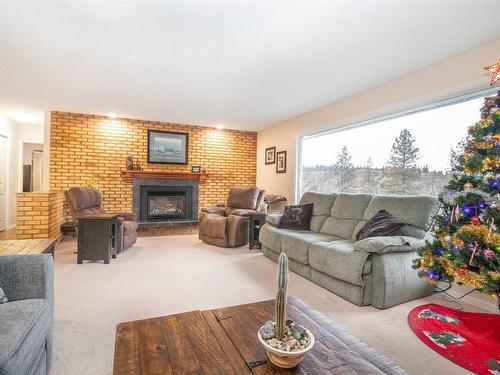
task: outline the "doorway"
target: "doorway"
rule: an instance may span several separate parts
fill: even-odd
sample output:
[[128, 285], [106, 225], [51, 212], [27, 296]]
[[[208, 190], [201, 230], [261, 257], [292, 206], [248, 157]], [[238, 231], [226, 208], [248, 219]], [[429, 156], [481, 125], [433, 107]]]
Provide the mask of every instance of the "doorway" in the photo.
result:
[[3, 136], [0, 135], [0, 232], [5, 231], [6, 225], [6, 174], [7, 164], [6, 166], [7, 158], [7, 139]]
[[33, 143], [22, 143], [23, 150], [22, 163], [23, 168], [22, 173], [22, 192], [37, 192], [42, 190], [43, 162], [43, 144]]

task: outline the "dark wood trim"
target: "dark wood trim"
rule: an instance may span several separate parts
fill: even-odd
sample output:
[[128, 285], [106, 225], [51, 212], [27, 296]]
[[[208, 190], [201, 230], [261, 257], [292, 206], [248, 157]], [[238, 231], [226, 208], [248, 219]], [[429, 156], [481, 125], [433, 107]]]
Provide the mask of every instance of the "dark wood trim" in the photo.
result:
[[[165, 131], [152, 129], [148, 129], [147, 146], [147, 162], [151, 164], [164, 164], [183, 165], [187, 165], [189, 160], [189, 133], [185, 132], [179, 132]], [[185, 162], [167, 162], [151, 161], [150, 156], [150, 148], [151, 132], [166, 134], [177, 135], [185, 135], [186, 137], [186, 145], [185, 158]]]
[[181, 171], [174, 172], [170, 171], [148, 171], [126, 170], [121, 172], [121, 175], [124, 181], [130, 183], [132, 182], [134, 178], [166, 178], [189, 179], [198, 180], [202, 183], [205, 182], [208, 177], [208, 173], [197, 173]]

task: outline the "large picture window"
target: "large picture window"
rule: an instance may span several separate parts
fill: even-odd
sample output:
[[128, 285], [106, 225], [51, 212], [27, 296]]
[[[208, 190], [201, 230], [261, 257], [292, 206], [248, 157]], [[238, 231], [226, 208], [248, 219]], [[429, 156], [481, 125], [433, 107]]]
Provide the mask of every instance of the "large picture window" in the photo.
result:
[[300, 148], [298, 189], [299, 195], [307, 191], [385, 194], [422, 194], [437, 195], [448, 182], [453, 164], [460, 153], [461, 143], [467, 135], [467, 128], [480, 120], [480, 111], [485, 97], [494, 93], [489, 90], [477, 94], [427, 106], [404, 114], [400, 114], [316, 135], [306, 136], [300, 139]]

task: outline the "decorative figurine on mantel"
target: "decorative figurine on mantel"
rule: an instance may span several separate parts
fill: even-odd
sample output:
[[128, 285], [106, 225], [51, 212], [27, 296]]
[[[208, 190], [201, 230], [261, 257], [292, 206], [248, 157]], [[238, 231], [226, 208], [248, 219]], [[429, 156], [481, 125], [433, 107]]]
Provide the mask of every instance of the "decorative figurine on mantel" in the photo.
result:
[[128, 171], [135, 170], [140, 171], [142, 170], [142, 166], [140, 162], [134, 162], [133, 156], [128, 156], [126, 160], [126, 167]]
[[268, 321], [258, 330], [258, 337], [263, 346], [266, 348], [268, 357], [273, 364], [282, 368], [291, 368], [297, 366], [302, 359], [305, 353], [313, 347], [314, 343], [314, 337], [311, 332], [290, 319], [286, 320], [286, 294], [288, 282], [288, 257], [282, 252], [279, 258], [278, 290], [276, 300], [275, 322]]
[[134, 165], [133, 156], [128, 156], [126, 160], [126, 169], [128, 170], [132, 170], [134, 169]]

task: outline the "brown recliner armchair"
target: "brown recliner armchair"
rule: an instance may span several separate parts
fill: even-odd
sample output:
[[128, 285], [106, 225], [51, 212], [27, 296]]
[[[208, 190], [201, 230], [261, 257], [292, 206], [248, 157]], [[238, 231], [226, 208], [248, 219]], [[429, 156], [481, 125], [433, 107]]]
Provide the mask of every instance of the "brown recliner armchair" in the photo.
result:
[[226, 247], [238, 247], [247, 244], [249, 239], [249, 214], [258, 211], [262, 201], [265, 195], [265, 191], [255, 187], [247, 188], [231, 188], [229, 194], [227, 204], [201, 209], [199, 228], [199, 238], [203, 241], [217, 246]]
[[[78, 217], [82, 215], [105, 213], [106, 211], [102, 205], [101, 193], [96, 188], [78, 187], [73, 187], [66, 191], [65, 194], [67, 203], [69, 208], [77, 231], [78, 231]], [[137, 234], [138, 224], [135, 220], [135, 215], [132, 213], [118, 213], [119, 217], [118, 234], [121, 238], [121, 248], [117, 249], [117, 253], [132, 246], [137, 241]]]

